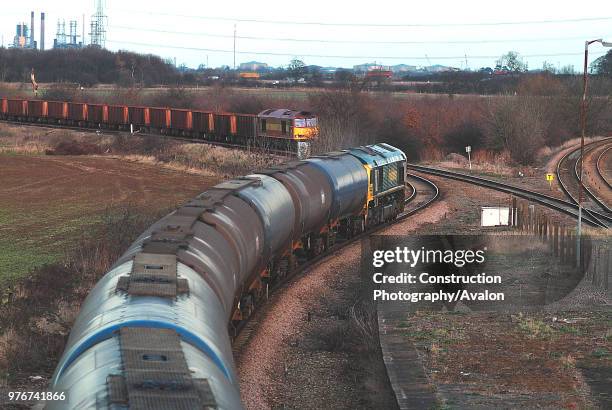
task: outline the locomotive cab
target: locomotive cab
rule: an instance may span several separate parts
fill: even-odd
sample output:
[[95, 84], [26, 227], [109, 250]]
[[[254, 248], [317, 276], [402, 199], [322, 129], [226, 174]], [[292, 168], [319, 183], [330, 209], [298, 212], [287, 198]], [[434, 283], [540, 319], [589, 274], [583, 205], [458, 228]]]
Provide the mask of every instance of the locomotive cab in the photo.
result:
[[317, 119], [311, 112], [286, 109], [268, 109], [258, 114], [258, 135], [267, 141], [275, 148], [282, 149], [286, 149], [297, 153], [299, 159], [304, 158], [310, 155], [310, 149], [311, 141], [318, 136], [318, 126]]
[[354, 148], [348, 151], [361, 161], [368, 174], [368, 196], [366, 205], [367, 225], [374, 225], [394, 218], [404, 210], [405, 190], [406, 156], [402, 151], [388, 144], [382, 143]]

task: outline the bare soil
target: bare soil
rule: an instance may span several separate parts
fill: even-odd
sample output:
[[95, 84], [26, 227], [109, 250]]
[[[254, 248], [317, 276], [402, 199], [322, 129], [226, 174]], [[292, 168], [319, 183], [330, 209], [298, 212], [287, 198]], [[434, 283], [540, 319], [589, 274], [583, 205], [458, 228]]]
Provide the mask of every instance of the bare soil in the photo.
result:
[[422, 358], [432, 381], [445, 398], [445, 404], [451, 407], [463, 407], [499, 408], [501, 403], [508, 408], [519, 406], [546, 408], [598, 408], [598, 400], [592, 397], [593, 393], [580, 369], [584, 367], [609, 370], [612, 366], [610, 335], [610, 312], [565, 312], [562, 317], [537, 313], [513, 315], [498, 313], [474, 312], [467, 314], [451, 312], [416, 312], [401, 323], [407, 343], [413, 343]]
[[0, 160], [0, 242], [4, 247], [3, 255], [0, 259], [0, 278], [15, 278], [45, 263], [57, 261], [74, 246], [79, 237], [92, 228], [106, 211], [128, 206], [140, 211], [171, 209], [215, 183], [218, 178], [193, 175], [169, 170], [162, 167], [101, 157], [79, 156], [30, 156], [1, 154]]

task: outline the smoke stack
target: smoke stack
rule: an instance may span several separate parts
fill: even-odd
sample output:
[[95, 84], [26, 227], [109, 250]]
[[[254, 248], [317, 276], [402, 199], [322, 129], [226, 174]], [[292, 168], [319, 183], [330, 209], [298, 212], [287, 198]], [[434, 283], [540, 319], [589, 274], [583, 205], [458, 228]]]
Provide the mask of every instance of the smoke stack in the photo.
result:
[[41, 26], [40, 31], [41, 29], [40, 40], [40, 50], [44, 50], [45, 48], [45, 14], [43, 11], [41, 14]]
[[35, 15], [34, 11], [32, 11], [31, 14], [31, 18], [30, 37], [30, 46], [33, 47], [35, 46], [35, 34], [34, 27], [35, 21], [34, 23]]

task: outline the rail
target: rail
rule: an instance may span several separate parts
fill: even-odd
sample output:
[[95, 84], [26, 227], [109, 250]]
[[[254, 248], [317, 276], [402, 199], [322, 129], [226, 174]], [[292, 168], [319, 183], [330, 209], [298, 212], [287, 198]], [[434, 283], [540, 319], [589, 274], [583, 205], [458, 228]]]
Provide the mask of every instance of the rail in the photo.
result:
[[[481, 186], [510, 194], [539, 203], [547, 207], [566, 214], [578, 219], [578, 205], [572, 202], [560, 199], [547, 195], [508, 184], [484, 178], [436, 168], [422, 166], [414, 164], [408, 164], [407, 167], [413, 170], [428, 174], [469, 183]], [[612, 217], [592, 211], [584, 216], [585, 222], [594, 227], [609, 228], [612, 224]]]

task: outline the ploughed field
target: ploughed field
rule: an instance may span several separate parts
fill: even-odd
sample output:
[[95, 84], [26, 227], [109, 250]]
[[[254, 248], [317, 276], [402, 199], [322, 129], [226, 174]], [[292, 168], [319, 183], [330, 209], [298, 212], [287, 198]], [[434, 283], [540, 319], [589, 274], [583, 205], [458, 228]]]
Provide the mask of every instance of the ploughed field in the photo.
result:
[[113, 158], [89, 156], [38, 156], [6, 154], [0, 153], [0, 289], [33, 270], [48, 263], [58, 262], [78, 244], [79, 239], [89, 235], [111, 214], [128, 208], [136, 212], [159, 212], [171, 209], [217, 182], [217, 178], [194, 175], [141, 163], [134, 163]]

